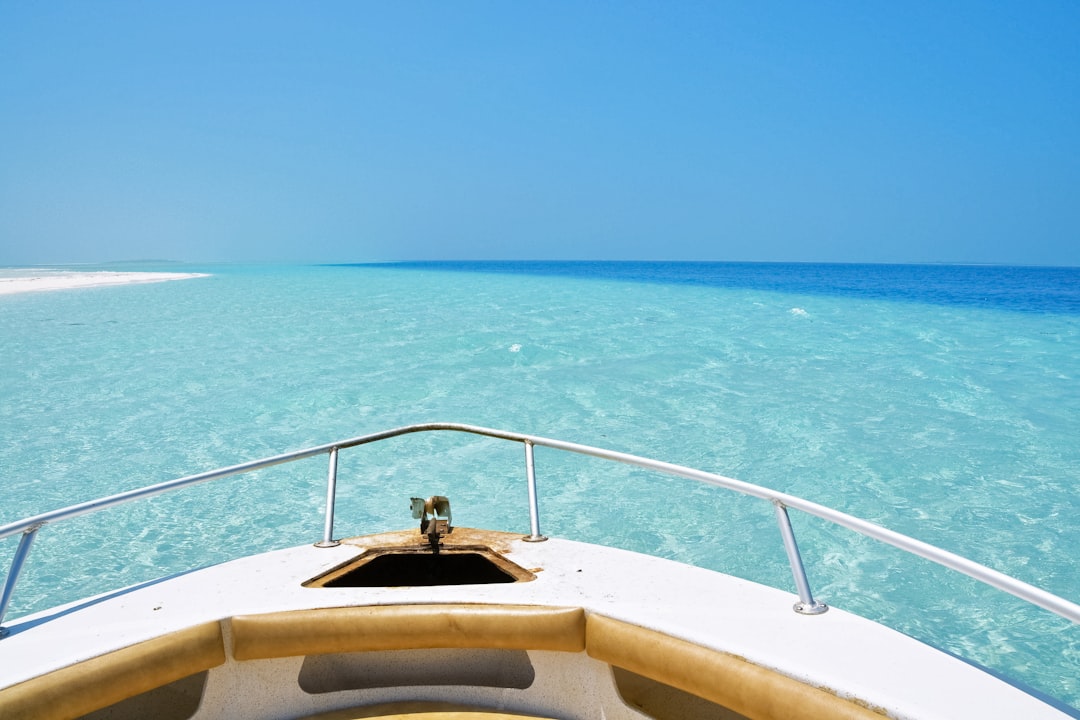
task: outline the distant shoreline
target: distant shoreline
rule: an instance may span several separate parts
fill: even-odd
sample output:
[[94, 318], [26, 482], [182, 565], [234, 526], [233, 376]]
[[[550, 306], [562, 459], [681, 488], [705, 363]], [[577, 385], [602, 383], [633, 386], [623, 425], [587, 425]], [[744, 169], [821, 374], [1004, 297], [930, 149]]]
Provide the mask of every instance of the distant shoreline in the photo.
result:
[[210, 276], [202, 273], [130, 272], [96, 271], [81, 272], [75, 271], [20, 269], [16, 271], [0, 271], [0, 295], [84, 288], [160, 282]]

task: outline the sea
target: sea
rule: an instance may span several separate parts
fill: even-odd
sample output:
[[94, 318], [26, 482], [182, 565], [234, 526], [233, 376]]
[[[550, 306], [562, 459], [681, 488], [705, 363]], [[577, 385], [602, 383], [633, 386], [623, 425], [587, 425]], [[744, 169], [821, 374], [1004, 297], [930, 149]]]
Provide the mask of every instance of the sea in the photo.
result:
[[[1080, 593], [1080, 268], [976, 266], [615, 262], [429, 262], [345, 265], [201, 265], [146, 263], [60, 269], [201, 272], [207, 278], [0, 296], [0, 525], [43, 511], [211, 469], [413, 423], [460, 422], [580, 442], [699, 468], [803, 497], [950, 550], [1077, 602]], [[221, 480], [42, 528], [4, 623], [57, 604], [261, 550], [320, 540], [327, 468], [324, 457]], [[1080, 627], [936, 565], [793, 510], [792, 519], [815, 598], [881, 622], [1012, 679], [1080, 715]], [[538, 447], [536, 463], [542, 533], [623, 547], [740, 575], [795, 592], [771, 504], [689, 481]], [[335, 535], [344, 536], [411, 526], [410, 496], [448, 495], [456, 525], [529, 532], [524, 462], [520, 445], [454, 433], [409, 436], [341, 453]], [[0, 569], [15, 555], [15, 537], [0, 542]]]

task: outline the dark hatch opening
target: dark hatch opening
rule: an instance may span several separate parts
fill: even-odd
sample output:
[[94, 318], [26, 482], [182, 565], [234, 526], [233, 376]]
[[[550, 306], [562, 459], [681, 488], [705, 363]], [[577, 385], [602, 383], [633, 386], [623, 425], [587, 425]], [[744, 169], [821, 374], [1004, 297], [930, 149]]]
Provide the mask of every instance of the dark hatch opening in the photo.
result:
[[511, 583], [521, 579], [502, 568], [481, 552], [390, 552], [383, 554], [378, 554], [363, 562], [305, 584], [311, 586], [335, 588], [350, 587], [399, 587]]

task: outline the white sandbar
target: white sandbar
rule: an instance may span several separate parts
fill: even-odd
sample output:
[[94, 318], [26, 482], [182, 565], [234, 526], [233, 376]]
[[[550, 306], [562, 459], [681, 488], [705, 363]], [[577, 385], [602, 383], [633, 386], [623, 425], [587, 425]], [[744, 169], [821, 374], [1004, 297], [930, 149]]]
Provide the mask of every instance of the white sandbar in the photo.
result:
[[198, 273], [132, 272], [122, 272], [102, 271], [82, 272], [55, 270], [0, 270], [0, 295], [31, 292], [158, 282], [204, 277], [209, 275]]

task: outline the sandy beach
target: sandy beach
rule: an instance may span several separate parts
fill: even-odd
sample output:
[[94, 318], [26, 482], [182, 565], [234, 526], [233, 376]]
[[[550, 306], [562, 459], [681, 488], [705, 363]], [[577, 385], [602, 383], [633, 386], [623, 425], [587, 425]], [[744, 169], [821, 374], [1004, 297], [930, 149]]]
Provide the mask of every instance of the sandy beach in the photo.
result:
[[18, 270], [0, 270], [0, 295], [43, 291], [60, 290], [180, 280], [208, 276], [199, 273], [131, 272], [93, 271], [88, 272], [20, 269]]

